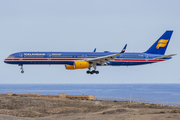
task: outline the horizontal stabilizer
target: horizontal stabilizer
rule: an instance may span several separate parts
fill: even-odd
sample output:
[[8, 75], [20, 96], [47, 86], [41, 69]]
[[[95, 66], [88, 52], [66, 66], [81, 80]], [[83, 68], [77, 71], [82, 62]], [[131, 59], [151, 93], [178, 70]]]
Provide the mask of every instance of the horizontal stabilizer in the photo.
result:
[[170, 55], [166, 55], [161, 57], [153, 58], [156, 59], [161, 59], [169, 57], [176, 55], [177, 54], [172, 54]]

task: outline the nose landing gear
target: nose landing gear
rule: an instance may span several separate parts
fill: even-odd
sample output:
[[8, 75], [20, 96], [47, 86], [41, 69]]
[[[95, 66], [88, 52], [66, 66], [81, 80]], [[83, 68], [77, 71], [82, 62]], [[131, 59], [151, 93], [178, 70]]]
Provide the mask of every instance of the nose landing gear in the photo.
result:
[[22, 64], [21, 66], [20, 70], [21, 68], [21, 73], [24, 73], [23, 66]]

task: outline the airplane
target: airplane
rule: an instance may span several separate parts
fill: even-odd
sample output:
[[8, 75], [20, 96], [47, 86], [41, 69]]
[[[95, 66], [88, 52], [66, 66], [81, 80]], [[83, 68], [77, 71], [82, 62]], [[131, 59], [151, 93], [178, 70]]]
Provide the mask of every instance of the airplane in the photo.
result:
[[[167, 47], [169, 43], [171, 36], [173, 32], [172, 30], [167, 30], [147, 51], [140, 53], [131, 53], [125, 52], [127, 45], [127, 43], [124, 47], [121, 52], [111, 52], [107, 51], [101, 52], [96, 52], [96, 47], [93, 52], [19, 52], [9, 55], [4, 61], [5, 63], [10, 64], [15, 64], [21, 66], [21, 73], [24, 73], [23, 65], [37, 65], [41, 64], [50, 65], [65, 65], [66, 70], [87, 69], [89, 70], [85, 72], [88, 74], [95, 74], [93, 73], [99, 74], [99, 71], [96, 71], [96, 67], [99, 66], [124, 66], [143, 65], [148, 64], [155, 63], [168, 60], [172, 58], [171, 56], [173, 56], [177, 54], [165, 55], [164, 56]], [[91, 68], [95, 69], [91, 71]]]

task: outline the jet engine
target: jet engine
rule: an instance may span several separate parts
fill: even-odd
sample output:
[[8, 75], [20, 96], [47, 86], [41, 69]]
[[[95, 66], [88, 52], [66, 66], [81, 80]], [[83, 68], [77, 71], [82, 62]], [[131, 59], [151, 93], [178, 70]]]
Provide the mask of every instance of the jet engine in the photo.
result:
[[74, 65], [65, 65], [65, 68], [68, 70], [75, 70], [77, 68], [74, 68]]
[[65, 65], [66, 69], [69, 70], [82, 69], [89, 68], [89, 62], [85, 61], [76, 61], [75, 60], [74, 65]]

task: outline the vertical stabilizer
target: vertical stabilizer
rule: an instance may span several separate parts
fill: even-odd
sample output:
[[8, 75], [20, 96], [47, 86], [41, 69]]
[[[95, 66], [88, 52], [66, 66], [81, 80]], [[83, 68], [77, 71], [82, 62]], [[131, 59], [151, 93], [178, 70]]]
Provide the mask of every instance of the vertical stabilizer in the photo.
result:
[[171, 36], [173, 32], [174, 31], [166, 31], [152, 46], [144, 53], [158, 54], [164, 55], [170, 40]]

